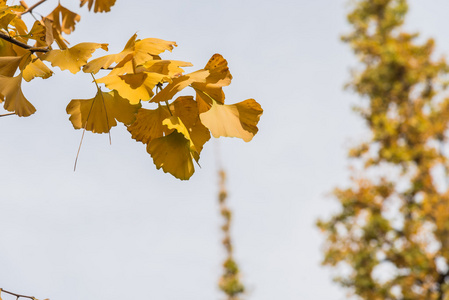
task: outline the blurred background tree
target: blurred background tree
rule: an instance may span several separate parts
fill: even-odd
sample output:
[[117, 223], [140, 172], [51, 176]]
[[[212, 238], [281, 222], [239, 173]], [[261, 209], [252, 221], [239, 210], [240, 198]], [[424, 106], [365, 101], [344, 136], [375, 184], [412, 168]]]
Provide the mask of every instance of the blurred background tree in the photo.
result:
[[326, 236], [323, 264], [335, 268], [337, 273], [335, 280], [361, 299], [449, 299], [449, 274], [448, 270], [449, 250], [449, 210], [447, 138], [446, 132], [449, 120], [449, 100], [446, 96], [448, 66], [444, 59], [434, 60], [434, 43], [432, 39], [419, 43], [418, 34], [404, 32], [402, 28], [408, 8], [406, 0], [353, 0], [353, 9], [347, 16], [353, 30], [342, 39], [350, 45], [360, 62], [348, 86], [361, 96], [364, 102], [354, 110], [364, 119], [371, 133], [369, 139], [350, 150], [349, 156], [354, 164], [350, 188], [336, 188], [333, 194], [340, 203], [340, 211], [327, 220], [318, 220], [318, 225]]
[[227, 300], [240, 300], [240, 295], [244, 293], [245, 287], [241, 281], [239, 267], [233, 256], [233, 243], [231, 237], [231, 231], [230, 231], [232, 216], [232, 212], [227, 203], [228, 194], [226, 186], [226, 173], [221, 166], [218, 173], [219, 177], [219, 185], [220, 187], [218, 197], [220, 209], [220, 213], [223, 218], [224, 222], [221, 228], [224, 236], [222, 242], [226, 252], [226, 258], [223, 264], [223, 273], [219, 281], [219, 289], [227, 296]]

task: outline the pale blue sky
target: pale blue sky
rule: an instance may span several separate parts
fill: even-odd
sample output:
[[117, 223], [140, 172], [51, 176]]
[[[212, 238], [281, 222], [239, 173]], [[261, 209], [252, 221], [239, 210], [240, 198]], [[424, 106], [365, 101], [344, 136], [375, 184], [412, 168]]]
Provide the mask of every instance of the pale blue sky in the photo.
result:
[[[348, 30], [345, 20], [347, 0], [254, 1], [176, 0], [161, 2], [128, 0], [119, 0], [108, 14], [93, 14], [78, 8], [78, 1], [61, 0], [61, 4], [80, 12], [82, 19], [69, 40], [73, 44], [84, 41], [110, 43], [110, 53], [120, 51], [128, 39], [137, 31], [140, 38], [153, 37], [176, 41], [179, 46], [164, 58], [190, 61], [195, 65], [191, 70], [201, 69], [214, 53], [221, 53], [228, 61], [234, 82], [224, 90], [229, 104], [255, 97], [264, 110], [256, 137], [249, 144], [235, 139], [223, 139], [206, 144], [201, 157], [201, 166], [189, 182], [181, 182], [155, 168], [143, 145], [134, 141], [122, 125], [112, 129], [112, 147], [106, 135], [86, 134], [77, 169], [73, 173], [73, 164], [81, 134], [72, 128], [64, 109], [71, 99], [92, 98], [96, 91], [89, 74], [73, 74], [55, 69], [55, 76], [47, 80], [36, 79], [30, 84], [24, 84], [24, 93], [37, 109], [37, 113], [29, 118], [0, 118], [0, 171], [2, 175], [0, 203], [0, 288], [44, 298], [70, 300], [127, 299], [200, 300], [223, 299], [216, 286], [224, 256], [219, 228], [221, 222], [216, 198], [217, 186], [215, 155], [218, 147], [228, 175], [229, 202], [234, 211], [233, 234], [236, 258], [240, 264], [244, 281], [248, 289], [246, 300], [300, 299], [309, 300], [338, 300], [346, 298], [344, 291], [332, 284], [329, 270], [320, 267], [322, 237], [313, 225], [319, 216], [327, 216], [337, 207], [328, 194], [336, 186], [348, 183], [346, 152], [348, 147], [366, 136], [362, 123], [351, 111], [351, 104], [359, 101], [355, 95], [342, 88], [355, 61], [349, 48], [340, 42], [339, 36]], [[449, 53], [448, 19], [449, 3], [442, 0], [424, 1], [412, 0], [407, 27], [437, 38], [438, 51]], [[37, 11], [46, 14], [56, 1], [50, 0]]]

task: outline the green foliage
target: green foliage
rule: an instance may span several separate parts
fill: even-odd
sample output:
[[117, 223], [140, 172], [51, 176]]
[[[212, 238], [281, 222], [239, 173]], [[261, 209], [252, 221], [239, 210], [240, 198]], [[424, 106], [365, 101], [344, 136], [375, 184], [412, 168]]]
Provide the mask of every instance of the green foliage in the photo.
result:
[[342, 39], [350, 45], [360, 61], [360, 66], [349, 86], [366, 101], [355, 110], [365, 121], [371, 132], [371, 138], [348, 152], [350, 157], [362, 167], [351, 179], [352, 185], [348, 188], [337, 188], [334, 193], [341, 205], [341, 211], [328, 219], [317, 223], [326, 236], [323, 264], [343, 270], [335, 280], [363, 299], [449, 299], [448, 289], [449, 235], [449, 193], [446, 180], [449, 166], [445, 151], [449, 118], [449, 98], [443, 97], [446, 89], [445, 77], [449, 70], [445, 60], [433, 60], [434, 41], [430, 39], [420, 45], [416, 40], [419, 34], [403, 32], [401, 28], [408, 8], [406, 0], [354, 0], [354, 9], [347, 17], [354, 30]]

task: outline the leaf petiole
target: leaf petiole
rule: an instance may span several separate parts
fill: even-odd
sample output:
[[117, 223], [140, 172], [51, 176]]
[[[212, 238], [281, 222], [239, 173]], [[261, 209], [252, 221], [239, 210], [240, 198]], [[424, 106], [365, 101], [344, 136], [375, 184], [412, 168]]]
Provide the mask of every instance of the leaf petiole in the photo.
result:
[[[110, 129], [109, 124], [109, 120], [106, 107], [104, 98], [100, 88], [95, 78], [93, 73], [90, 73], [93, 79], [102, 99], [104, 108], [105, 109], [106, 121], [107, 125], [109, 129], [108, 131], [109, 137], [110, 145], [112, 144], [111, 137]], [[87, 124], [87, 121], [86, 122]]]

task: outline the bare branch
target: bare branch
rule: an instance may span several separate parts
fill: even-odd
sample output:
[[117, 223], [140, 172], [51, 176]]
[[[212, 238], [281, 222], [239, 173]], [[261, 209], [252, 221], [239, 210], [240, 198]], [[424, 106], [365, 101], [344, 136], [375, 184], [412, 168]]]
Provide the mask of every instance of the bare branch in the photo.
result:
[[14, 293], [7, 291], [3, 289], [0, 289], [0, 291], [6, 293], [17, 297], [18, 298], [22, 297], [23, 298], [27, 298], [35, 300], [36, 298], [32, 296], [27, 296]]
[[0, 38], [16, 45], [32, 52], [45, 52], [43, 53], [50, 51], [48, 48], [36, 48], [21, 42], [17, 40], [2, 32], [0, 32]]
[[43, 3], [47, 1], [48, 0], [40, 0], [40, 1], [36, 3], [30, 7], [28, 8], [24, 11], [18, 14], [20, 16], [21, 16], [27, 13], [31, 13], [33, 9], [34, 9]]
[[0, 117], [10, 116], [11, 115], [15, 115], [14, 111], [13, 113], [9, 113], [0, 115]]

